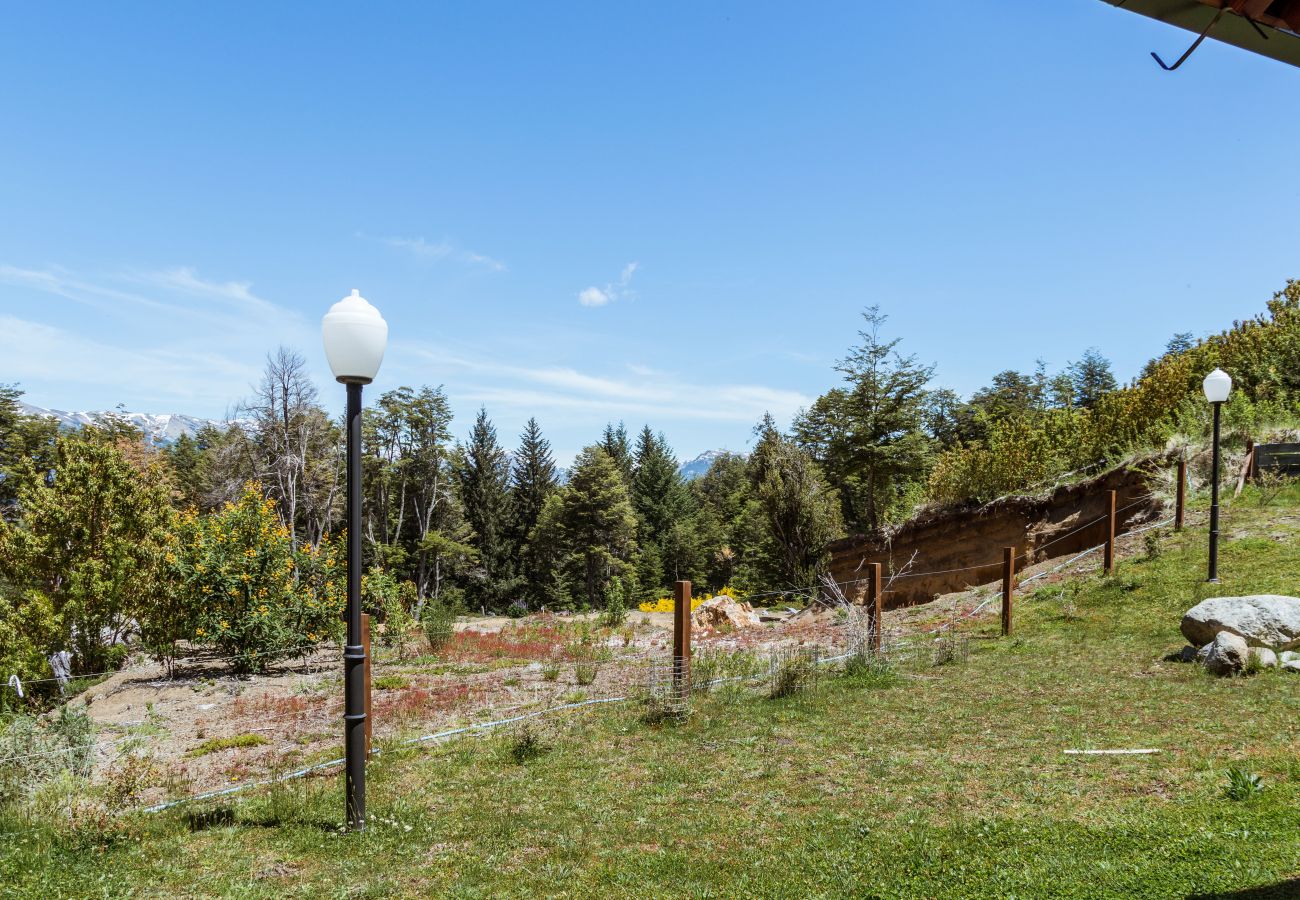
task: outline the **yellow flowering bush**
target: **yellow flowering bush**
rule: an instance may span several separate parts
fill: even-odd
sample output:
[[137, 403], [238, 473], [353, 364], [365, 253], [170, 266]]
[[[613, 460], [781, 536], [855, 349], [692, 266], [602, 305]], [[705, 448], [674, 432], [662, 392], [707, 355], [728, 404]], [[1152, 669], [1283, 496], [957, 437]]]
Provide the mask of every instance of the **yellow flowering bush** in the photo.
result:
[[214, 646], [230, 659], [237, 672], [263, 671], [271, 661], [305, 653], [318, 641], [340, 633], [345, 592], [344, 547], [340, 537], [326, 537], [319, 546], [294, 549], [289, 532], [278, 523], [274, 502], [264, 497], [260, 484], [248, 483], [239, 499], [204, 517], [184, 517], [180, 544], [184, 551], [177, 567], [184, 586], [197, 603], [193, 641]]
[[[743, 599], [743, 592], [729, 586], [724, 586], [715, 594], [706, 593], [692, 596], [691, 605], [692, 612], [705, 602], [717, 596], [726, 596], [736, 600]], [[640, 611], [648, 613], [674, 613], [674, 598], [668, 595], [653, 602], [643, 602], [637, 607]]]

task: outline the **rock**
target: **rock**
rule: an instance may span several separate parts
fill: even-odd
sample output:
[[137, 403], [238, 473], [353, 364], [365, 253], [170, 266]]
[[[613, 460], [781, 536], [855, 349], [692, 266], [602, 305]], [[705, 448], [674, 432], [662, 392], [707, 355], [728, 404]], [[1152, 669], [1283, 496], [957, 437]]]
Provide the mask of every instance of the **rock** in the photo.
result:
[[693, 622], [696, 627], [718, 630], [736, 630], [761, 626], [760, 618], [748, 602], [739, 602], [728, 596], [720, 595], [704, 602], [693, 613]]
[[1251, 647], [1249, 651], [1249, 658], [1257, 661], [1260, 666], [1266, 668], [1272, 668], [1278, 666], [1279, 662], [1277, 654], [1270, 649], [1259, 647]]
[[1282, 663], [1281, 669], [1290, 672], [1300, 673], [1300, 660], [1293, 660]]
[[1211, 598], [1196, 605], [1185, 614], [1181, 623], [1181, 631], [1190, 642], [1199, 646], [1211, 642], [1219, 633], [1228, 632], [1243, 638], [1249, 645], [1269, 648], [1275, 651], [1300, 649], [1300, 598], [1277, 595], [1256, 595], [1252, 596]]
[[1179, 656], [1179, 660], [1183, 662], [1191, 662], [1197, 660], [1199, 649], [1195, 646], [1190, 644], [1181, 649]]
[[1246, 664], [1250, 649], [1244, 638], [1232, 633], [1224, 631], [1217, 634], [1209, 646], [1204, 658], [1205, 667], [1214, 674], [1221, 676], [1233, 675], [1242, 671]]
[[1278, 655], [1280, 663], [1284, 665], [1289, 662], [1300, 662], [1300, 652], [1292, 651], [1284, 651]]

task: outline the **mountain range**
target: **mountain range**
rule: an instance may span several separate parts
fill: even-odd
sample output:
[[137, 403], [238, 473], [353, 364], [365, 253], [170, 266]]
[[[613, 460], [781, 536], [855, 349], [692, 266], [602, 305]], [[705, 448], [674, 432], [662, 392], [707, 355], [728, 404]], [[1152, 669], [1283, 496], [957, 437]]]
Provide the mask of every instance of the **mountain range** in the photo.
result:
[[[28, 415], [45, 417], [55, 419], [61, 429], [72, 430], [100, 421], [110, 416], [118, 417], [140, 430], [149, 444], [157, 446], [168, 446], [183, 435], [194, 436], [205, 426], [226, 427], [225, 421], [195, 417], [183, 414], [155, 414], [119, 411], [81, 411], [73, 412], [39, 407], [21, 402], [22, 411]], [[679, 465], [679, 472], [685, 480], [690, 481], [703, 475], [718, 458], [727, 454], [727, 450], [709, 450]]]
[[20, 403], [24, 414], [55, 419], [61, 429], [74, 430], [98, 422], [110, 416], [120, 418], [141, 431], [147, 442], [153, 445], [169, 445], [183, 435], [195, 436], [205, 426], [225, 427], [225, 422], [180, 414], [154, 414], [119, 411], [85, 411], [73, 412], [39, 407], [24, 403]]

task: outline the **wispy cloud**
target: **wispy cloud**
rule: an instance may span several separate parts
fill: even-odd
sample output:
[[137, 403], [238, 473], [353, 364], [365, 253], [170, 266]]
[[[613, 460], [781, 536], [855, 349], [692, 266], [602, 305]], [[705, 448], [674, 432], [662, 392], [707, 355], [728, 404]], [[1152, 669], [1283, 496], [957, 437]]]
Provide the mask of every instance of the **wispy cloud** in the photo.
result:
[[448, 380], [457, 397], [507, 412], [521, 411], [543, 415], [547, 410], [562, 411], [569, 420], [576, 414], [590, 413], [593, 421], [610, 417], [642, 416], [654, 420], [684, 419], [754, 423], [767, 411], [785, 419], [813, 400], [799, 392], [755, 384], [699, 382], [643, 367], [632, 368], [634, 379], [589, 373], [562, 366], [529, 366], [498, 362], [491, 354], [462, 353], [420, 346], [401, 348], [402, 355], [434, 363], [450, 376]]
[[639, 269], [639, 263], [634, 261], [624, 266], [618, 280], [614, 282], [606, 283], [604, 287], [590, 286], [577, 293], [580, 305], [588, 307], [601, 307], [620, 299], [629, 299], [635, 296], [630, 286], [634, 273]]
[[[206, 279], [185, 266], [156, 270], [127, 270], [107, 275], [83, 275], [62, 268], [34, 269], [0, 263], [0, 284], [9, 286], [0, 299], [13, 314], [0, 315], [0, 355], [5, 361], [6, 376], [20, 382], [37, 403], [59, 401], [76, 406], [111, 402], [170, 404], [149, 411], [181, 411], [214, 416], [246, 392], [259, 373], [265, 353], [280, 343], [310, 349], [319, 338], [301, 315], [254, 293], [250, 281]], [[69, 301], [61, 306], [50, 297]]]
[[422, 259], [432, 261], [450, 260], [467, 265], [481, 267], [496, 271], [505, 271], [508, 267], [502, 260], [460, 246], [451, 240], [429, 241], [422, 237], [411, 238], [391, 236], [387, 237], [372, 237], [359, 232], [357, 236], [364, 239], [374, 240]]

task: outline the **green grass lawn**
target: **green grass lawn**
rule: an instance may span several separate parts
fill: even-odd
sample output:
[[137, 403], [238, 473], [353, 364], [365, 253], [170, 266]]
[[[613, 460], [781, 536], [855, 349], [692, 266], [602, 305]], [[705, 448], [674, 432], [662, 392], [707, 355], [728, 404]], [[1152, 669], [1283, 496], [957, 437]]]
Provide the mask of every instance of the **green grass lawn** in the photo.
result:
[[[1205, 532], [1192, 530], [1163, 540], [1159, 556], [1123, 561], [1116, 576], [1045, 587], [1020, 598], [1015, 638], [996, 638], [996, 613], [973, 628], [969, 661], [934, 667], [921, 659], [892, 681], [825, 678], [812, 691], [779, 701], [737, 690], [699, 698], [686, 725], [648, 726], [633, 705], [599, 707], [550, 720], [541, 737], [550, 749], [538, 755], [515, 753], [515, 732], [381, 755], [370, 767], [369, 830], [363, 835], [340, 834], [342, 791], [338, 777], [315, 779], [58, 837], [45, 825], [6, 821], [0, 831], [29, 830], [0, 840], [0, 892], [28, 896], [641, 896], [1074, 897], [1300, 897], [1300, 676], [1274, 672], [1223, 681], [1163, 657], [1180, 649], [1179, 615], [1212, 591], [1203, 581]], [[1300, 499], [1293, 493], [1264, 508], [1240, 501], [1229, 515], [1216, 594], [1300, 593]], [[1232, 764], [1262, 776], [1263, 792], [1245, 801], [1224, 796]], [[1083, 757], [1063, 755], [1065, 748], [1148, 748], [1164, 751], [1153, 756]]]

